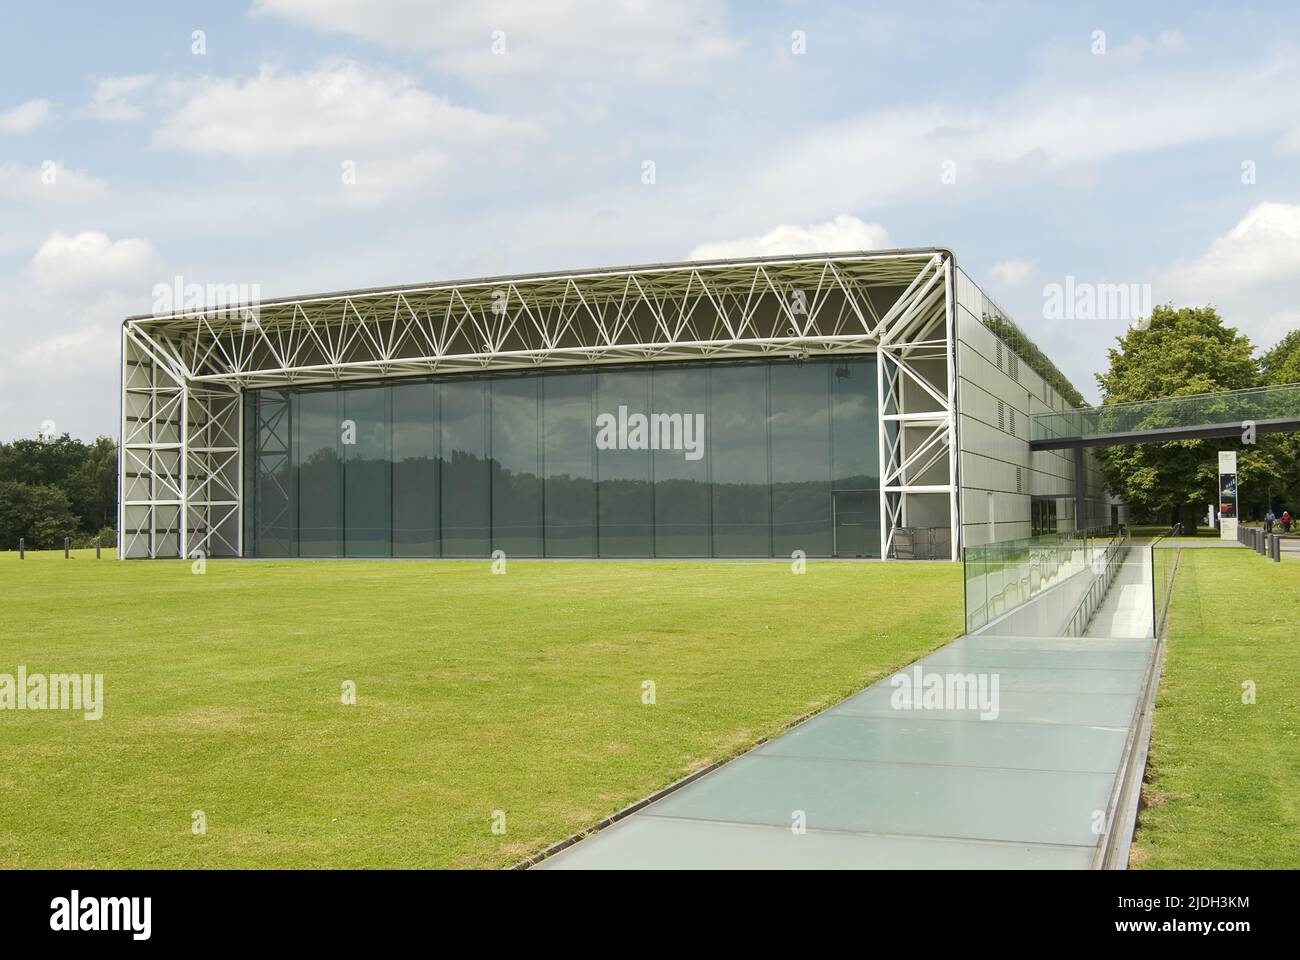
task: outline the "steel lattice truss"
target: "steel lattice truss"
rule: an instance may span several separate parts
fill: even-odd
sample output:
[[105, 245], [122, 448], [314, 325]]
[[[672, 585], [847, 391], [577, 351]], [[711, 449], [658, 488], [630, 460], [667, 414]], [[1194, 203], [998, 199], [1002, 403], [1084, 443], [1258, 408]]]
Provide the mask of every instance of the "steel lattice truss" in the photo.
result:
[[[368, 290], [131, 318], [123, 323], [121, 513], [122, 557], [228, 556], [242, 554], [242, 395], [248, 389], [376, 378], [590, 364], [875, 352], [880, 356], [882, 556], [888, 556], [892, 527], [906, 524], [909, 493], [948, 493], [955, 558], [957, 528], [951, 256], [941, 249], [704, 262], [501, 278]], [[938, 463], [943, 482], [932, 480]]]

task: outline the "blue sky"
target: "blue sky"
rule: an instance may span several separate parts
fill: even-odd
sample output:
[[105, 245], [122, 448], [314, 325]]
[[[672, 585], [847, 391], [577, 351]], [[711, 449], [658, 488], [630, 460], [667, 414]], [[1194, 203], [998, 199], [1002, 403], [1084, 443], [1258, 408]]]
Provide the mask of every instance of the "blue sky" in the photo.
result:
[[[115, 432], [116, 328], [121, 316], [149, 311], [155, 283], [254, 284], [267, 296], [510, 272], [683, 259], [693, 255], [944, 244], [1087, 394], [1126, 318], [1060, 321], [1044, 315], [1044, 287], [1065, 282], [1149, 284], [1155, 302], [1213, 303], [1264, 347], [1300, 322], [1300, 10], [1278, 5], [737, 2], [262, 0], [250, 3], [21, 5], [7, 12], [0, 50], [0, 383], [0, 439], [33, 434], [45, 420], [81, 436]], [[654, 162], [654, 183], [643, 183], [644, 162]]]

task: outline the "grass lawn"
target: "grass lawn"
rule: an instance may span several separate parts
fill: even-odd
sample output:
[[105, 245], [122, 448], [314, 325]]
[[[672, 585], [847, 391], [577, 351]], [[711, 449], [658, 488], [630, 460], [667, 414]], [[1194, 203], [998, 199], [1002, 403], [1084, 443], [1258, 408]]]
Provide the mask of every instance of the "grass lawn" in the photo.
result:
[[[104, 719], [90, 722], [72, 711], [0, 711], [0, 868], [185, 867], [503, 867], [528, 856], [711, 761], [732, 755], [806, 712], [831, 704], [953, 638], [962, 628], [961, 567], [944, 564], [812, 563], [797, 577], [786, 563], [648, 562], [511, 562], [508, 575], [491, 575], [489, 562], [348, 561], [210, 562], [200, 576], [185, 561], [120, 562], [82, 551], [66, 562], [60, 553], [0, 553], [0, 673], [103, 673]], [[341, 703], [343, 682], [355, 681], [357, 704]], [[1260, 670], [1261, 703], [1279, 695]], [[207, 833], [192, 833], [192, 812], [204, 811]], [[646, 679], [655, 682], [655, 705], [641, 703]], [[507, 816], [504, 836], [490, 830], [497, 810]]]
[[[1155, 713], [1149, 762], [1131, 865], [1150, 868], [1300, 868], [1300, 562], [1286, 558], [1280, 565], [1245, 550], [1184, 550], [1181, 556], [1169, 617], [1167, 656]], [[1254, 681], [1256, 704], [1242, 704], [1242, 683]]]

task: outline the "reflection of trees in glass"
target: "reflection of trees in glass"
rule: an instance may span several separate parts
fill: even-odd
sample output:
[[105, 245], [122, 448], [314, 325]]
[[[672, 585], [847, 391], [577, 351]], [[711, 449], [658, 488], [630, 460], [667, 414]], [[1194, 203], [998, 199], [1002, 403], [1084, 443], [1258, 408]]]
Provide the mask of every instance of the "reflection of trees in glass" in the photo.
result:
[[[669, 365], [643, 370], [640, 379], [613, 370], [609, 388], [600, 386], [605, 371], [474, 378], [463, 381], [405, 382], [382, 388], [305, 389], [295, 393], [294, 458], [288, 458], [288, 431], [259, 430], [249, 449], [265, 466], [261, 480], [295, 467], [285, 478], [278, 511], [300, 529], [287, 528], [283, 552], [327, 556], [339, 551], [402, 556], [474, 555], [500, 545], [513, 555], [766, 556], [801, 549], [812, 557], [833, 552], [832, 489], [877, 492], [876, 364], [870, 356], [804, 362]], [[707, 451], [702, 461], [687, 460], [681, 451], [595, 451], [593, 390], [603, 389], [609, 401], [653, 410], [707, 410]], [[343, 445], [338, 424], [352, 411], [358, 443]], [[269, 534], [261, 518], [249, 520]]]

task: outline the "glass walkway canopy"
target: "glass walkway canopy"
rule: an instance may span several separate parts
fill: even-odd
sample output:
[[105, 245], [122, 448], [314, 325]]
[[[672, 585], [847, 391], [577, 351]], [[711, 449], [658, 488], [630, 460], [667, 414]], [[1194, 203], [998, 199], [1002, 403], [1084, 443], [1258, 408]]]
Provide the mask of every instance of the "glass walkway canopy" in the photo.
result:
[[1300, 430], [1300, 383], [1135, 402], [1109, 404], [1094, 407], [1033, 416], [1030, 446], [1035, 450], [1207, 438], [1240, 435], [1249, 422], [1260, 433]]

